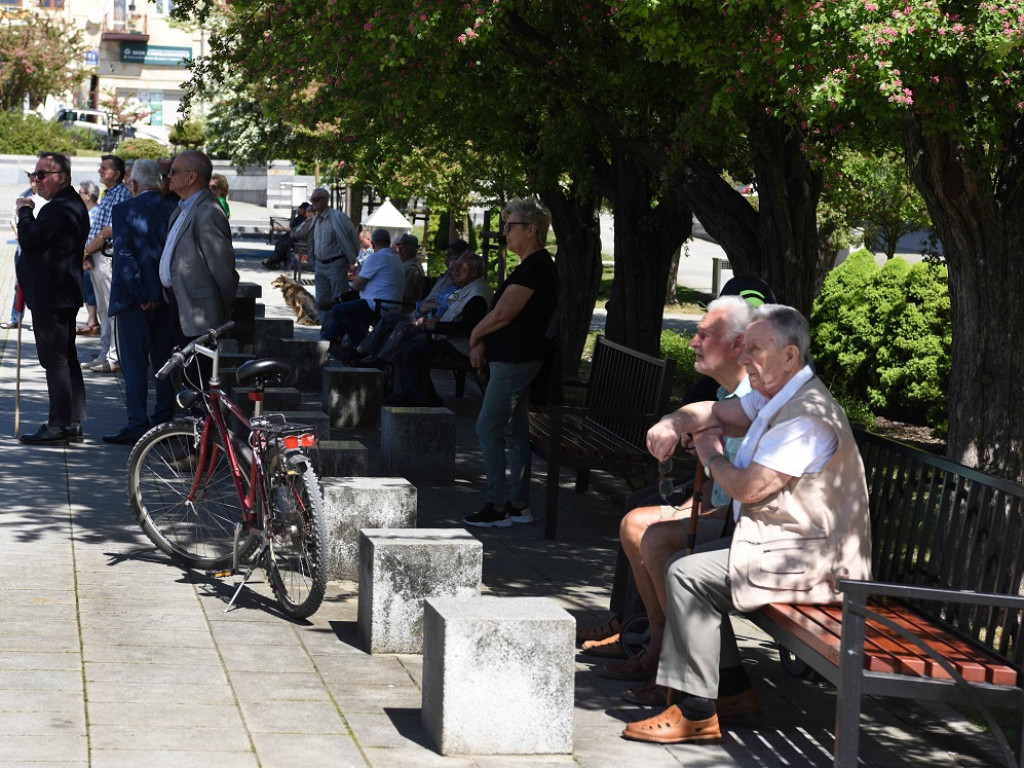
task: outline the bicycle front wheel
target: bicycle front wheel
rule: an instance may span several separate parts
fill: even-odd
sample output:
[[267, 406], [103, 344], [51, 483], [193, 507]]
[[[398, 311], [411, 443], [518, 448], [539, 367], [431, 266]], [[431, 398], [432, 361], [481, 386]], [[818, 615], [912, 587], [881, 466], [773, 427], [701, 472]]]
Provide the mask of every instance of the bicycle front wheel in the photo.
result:
[[[200, 465], [200, 436], [203, 424], [193, 421], [173, 421], [152, 429], [136, 444], [128, 459], [128, 493], [134, 515], [145, 533], [158, 548], [180, 564], [190, 568], [215, 570], [233, 564], [235, 524], [241, 520], [239, 501], [223, 441], [219, 434], [211, 433], [204, 459]], [[239, 543], [239, 561], [247, 556], [257, 544], [257, 537], [245, 531]], [[236, 451], [245, 486], [249, 483], [248, 463], [243, 455]]]
[[312, 615], [319, 607], [325, 594], [328, 565], [328, 546], [324, 507], [317, 478], [307, 458], [299, 454], [279, 455], [272, 461], [270, 488], [267, 498], [271, 508], [266, 516], [265, 525], [272, 534], [265, 556], [265, 564], [269, 581], [283, 611], [291, 617], [303, 619]]

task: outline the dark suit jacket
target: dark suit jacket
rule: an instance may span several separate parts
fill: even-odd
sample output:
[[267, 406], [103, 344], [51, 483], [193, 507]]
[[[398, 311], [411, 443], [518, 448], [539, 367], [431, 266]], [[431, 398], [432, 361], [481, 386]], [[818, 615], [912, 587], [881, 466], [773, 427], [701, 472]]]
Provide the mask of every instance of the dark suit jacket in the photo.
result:
[[109, 306], [109, 314], [114, 315], [123, 310], [143, 303], [162, 300], [163, 294], [159, 276], [159, 263], [169, 227], [169, 220], [176, 207], [175, 203], [162, 197], [157, 191], [147, 190], [134, 198], [114, 206], [112, 210], [113, 241], [114, 251]]
[[[216, 197], [207, 189], [195, 193], [201, 197], [189, 212], [176, 241], [170, 265], [173, 291], [178, 304], [181, 327], [186, 336], [195, 337], [229, 320], [239, 279], [235, 267], [235, 260], [228, 221]], [[182, 210], [179, 206], [172, 215], [170, 222], [172, 226]]]
[[67, 187], [55, 195], [36, 215], [26, 207], [18, 210], [18, 237], [21, 254], [16, 266], [16, 274], [29, 308], [35, 310], [77, 309], [82, 306], [82, 261], [89, 228], [88, 210], [74, 187]]

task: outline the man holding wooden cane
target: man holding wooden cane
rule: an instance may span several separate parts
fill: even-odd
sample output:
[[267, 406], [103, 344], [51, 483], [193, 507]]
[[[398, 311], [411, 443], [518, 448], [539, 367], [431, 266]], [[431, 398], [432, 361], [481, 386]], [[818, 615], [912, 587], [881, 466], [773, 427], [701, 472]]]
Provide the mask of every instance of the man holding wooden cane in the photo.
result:
[[[613, 679], [634, 680], [643, 683], [626, 691], [623, 695], [627, 701], [646, 705], [664, 703], [666, 691], [654, 681], [665, 623], [665, 567], [670, 558], [693, 543], [689, 541], [691, 530], [698, 541], [714, 540], [722, 536], [726, 520], [725, 510], [731, 499], [716, 485], [706, 484], [703, 495], [710, 499], [699, 519], [692, 514], [694, 510], [690, 500], [678, 505], [671, 504], [668, 498], [674, 494], [669, 466], [662, 474], [666, 476], [668, 487], [662, 490], [663, 502], [660, 506], [646, 506], [631, 510], [620, 523], [620, 539], [624, 553], [629, 561], [635, 584], [646, 608], [650, 626], [650, 643], [643, 652], [625, 661], [611, 662], [597, 670], [599, 675]], [[739, 360], [743, 347], [745, 330], [753, 313], [753, 306], [738, 296], [724, 296], [710, 303], [690, 343], [695, 352], [695, 370], [714, 379], [719, 385], [718, 400], [742, 396], [751, 391], [747, 375]], [[730, 438], [724, 447], [727, 454], [735, 455], [741, 440]]]

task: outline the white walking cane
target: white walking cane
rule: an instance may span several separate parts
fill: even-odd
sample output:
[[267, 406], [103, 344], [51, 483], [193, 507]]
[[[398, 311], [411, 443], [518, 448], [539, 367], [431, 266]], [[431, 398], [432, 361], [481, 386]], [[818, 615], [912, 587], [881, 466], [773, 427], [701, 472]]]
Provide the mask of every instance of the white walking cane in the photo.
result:
[[17, 326], [16, 382], [15, 397], [14, 422], [14, 436], [18, 437], [20, 426], [20, 375], [22, 340], [22, 322], [24, 310], [19, 314]]

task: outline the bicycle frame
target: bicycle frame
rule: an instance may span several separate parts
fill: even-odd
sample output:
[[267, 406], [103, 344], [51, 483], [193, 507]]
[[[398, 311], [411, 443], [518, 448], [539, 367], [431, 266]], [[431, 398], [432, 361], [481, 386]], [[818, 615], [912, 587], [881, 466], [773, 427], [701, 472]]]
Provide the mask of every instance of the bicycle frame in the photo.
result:
[[[255, 512], [256, 493], [258, 486], [262, 502], [266, 503], [264, 483], [256, 481], [263, 478], [262, 443], [262, 431], [252, 428], [252, 421], [222, 390], [219, 378], [219, 352], [217, 348], [194, 345], [194, 351], [210, 358], [213, 364], [212, 373], [208, 383], [206, 414], [200, 436], [200, 451], [197, 464], [199, 468], [188, 497], [191, 501], [203, 486], [204, 480], [216, 465], [218, 447], [211, 444], [210, 437], [211, 424], [216, 428], [223, 440], [234, 485], [242, 508], [243, 528], [257, 533], [264, 539], [267, 535], [257, 523]], [[224, 415], [220, 407], [222, 402], [250, 433], [249, 445], [254, 450], [250, 471], [250, 489], [247, 494], [242, 481], [242, 474]], [[251, 396], [254, 401], [254, 419], [262, 416], [262, 393], [254, 392]], [[207, 455], [211, 450], [210, 461], [206, 463]], [[252, 439], [258, 435], [259, 441]]]

